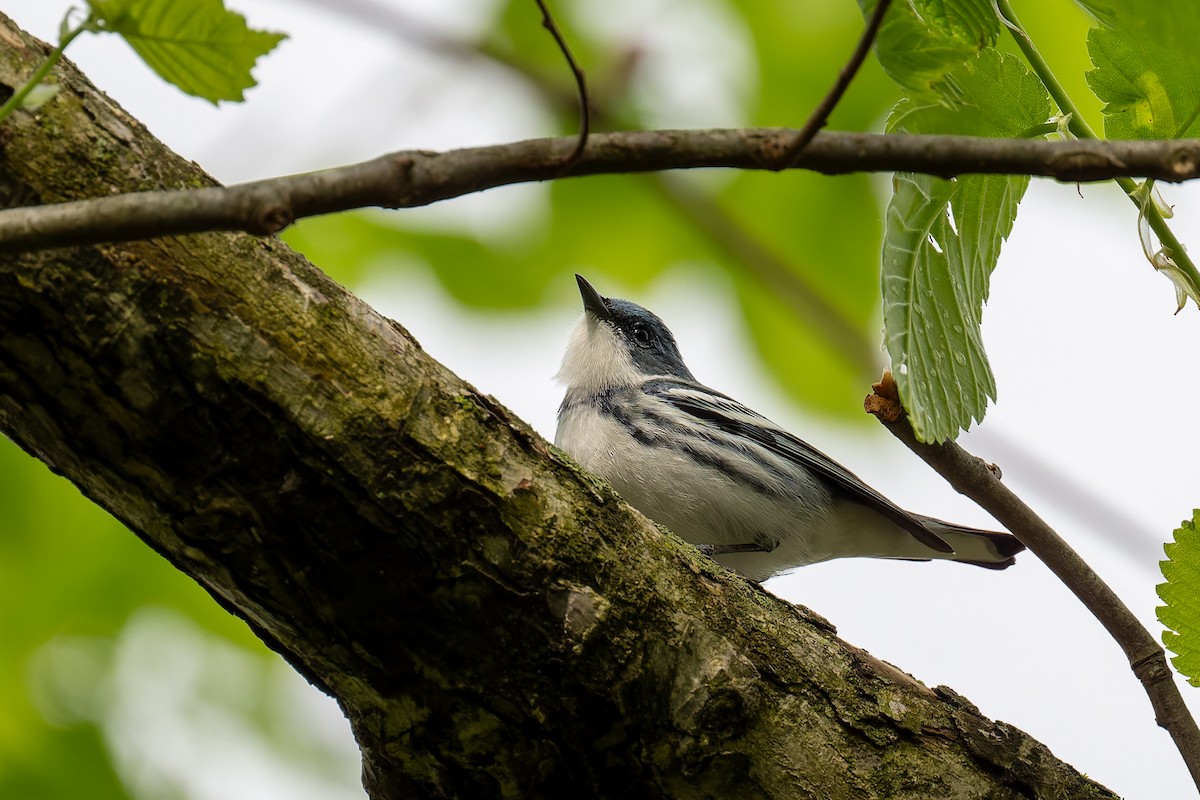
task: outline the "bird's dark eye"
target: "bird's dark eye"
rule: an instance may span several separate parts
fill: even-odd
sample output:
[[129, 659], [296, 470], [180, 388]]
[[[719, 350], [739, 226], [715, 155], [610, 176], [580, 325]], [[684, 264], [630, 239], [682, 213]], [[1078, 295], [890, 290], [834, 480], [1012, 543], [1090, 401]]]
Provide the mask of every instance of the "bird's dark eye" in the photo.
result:
[[637, 324], [632, 327], [631, 333], [635, 341], [642, 346], [649, 346], [651, 339], [650, 331], [643, 325]]

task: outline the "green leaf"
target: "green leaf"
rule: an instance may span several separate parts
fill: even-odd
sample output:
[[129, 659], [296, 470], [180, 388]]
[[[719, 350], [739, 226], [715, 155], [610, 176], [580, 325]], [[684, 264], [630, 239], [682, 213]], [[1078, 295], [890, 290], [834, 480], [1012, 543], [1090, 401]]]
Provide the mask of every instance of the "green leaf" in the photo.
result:
[[[899, 173], [886, 217], [882, 275], [886, 343], [903, 401], [918, 437], [925, 441], [945, 441], [984, 416], [988, 400], [995, 398], [995, 380], [984, 353], [979, 327], [990, 280], [1003, 241], [1010, 231], [1029, 178], [973, 176], [947, 181]], [[1045, 89], [1019, 58], [1002, 55], [993, 48], [1002, 25], [990, 0], [914, 0], [890, 8], [875, 45], [882, 67], [909, 92], [894, 108], [887, 127], [890, 132], [1020, 136], [1048, 120], [1052, 109]], [[859, 0], [865, 15], [874, 8], [874, 0]]]
[[108, 639], [119, 634], [135, 610], [147, 605], [183, 612], [210, 631], [256, 653], [270, 653], [242, 622], [224, 610], [194, 581], [167, 562], [65, 480], [22, 451], [9, 439], [0, 435], [0, 509], [0, 609], [22, 608], [21, 614], [6, 614], [0, 649], [0, 798], [50, 798], [83, 797], [98, 800], [122, 800], [136, 796], [123, 789], [100, 729], [88, 722], [47, 718], [40, 697], [32, 692], [36, 656], [53, 636], [78, 636]]
[[1078, 4], [1101, 24], [1109, 27], [1113, 27], [1119, 24], [1116, 10], [1113, 3], [1105, 2], [1097, 2], [1094, 0], [1077, 0]]
[[[884, 69], [892, 79], [910, 91], [920, 93], [937, 93], [938, 86], [947, 72], [957, 68], [984, 48], [994, 44], [1000, 31], [1000, 23], [990, 0], [913, 0], [903, 3], [895, 3], [889, 8], [875, 41], [875, 52]], [[869, 16], [877, 4], [877, 0], [858, 0], [864, 16]]]
[[1081, 5], [1102, 25], [1088, 33], [1088, 48], [1094, 67], [1087, 75], [1088, 83], [1104, 103], [1105, 130], [1107, 138], [1118, 139], [1170, 138], [1197, 134], [1196, 116], [1200, 106], [1200, 62], [1195, 57], [1195, 43], [1200, 37], [1200, 5], [1191, 0], [1162, 0], [1152, 3], [1116, 0], [1101, 3], [1081, 1]]
[[954, 71], [947, 73], [942, 82], [942, 98], [905, 97], [894, 107], [888, 121], [887, 132], [918, 133], [945, 133], [1000, 137], [1018, 136], [1046, 122], [1053, 112], [1049, 96], [1041, 82], [1019, 57], [988, 48]]
[[1171, 660], [1175, 667], [1194, 686], [1200, 686], [1200, 532], [1196, 529], [1200, 523], [1200, 509], [1193, 510], [1193, 518], [1182, 522], [1174, 533], [1174, 542], [1163, 546], [1168, 559], [1159, 563], [1166, 582], [1157, 586], [1158, 596], [1167, 604], [1157, 608], [1158, 619], [1167, 629], [1163, 634], [1164, 645], [1177, 655]]
[[[929, 443], [951, 439], [985, 415], [988, 399], [995, 399], [996, 385], [982, 343], [980, 328], [983, 307], [1002, 244], [1010, 232], [1029, 180], [1027, 176], [966, 176], [948, 181], [903, 172], [895, 176], [893, 196], [887, 210], [881, 275], [886, 343], [902, 399], [918, 438]], [[909, 97], [898, 103], [888, 123], [889, 132], [1016, 136], [1046, 121], [1052, 111], [1049, 98], [1040, 82], [1019, 59], [988, 48], [942, 79], [944, 98]]]
[[88, 0], [101, 29], [121, 35], [142, 59], [164, 79], [187, 93], [216, 103], [221, 100], [242, 101], [244, 90], [255, 85], [251, 70], [259, 57], [267, 53], [286, 37], [282, 34], [250, 29], [241, 15], [225, 9], [222, 0]]

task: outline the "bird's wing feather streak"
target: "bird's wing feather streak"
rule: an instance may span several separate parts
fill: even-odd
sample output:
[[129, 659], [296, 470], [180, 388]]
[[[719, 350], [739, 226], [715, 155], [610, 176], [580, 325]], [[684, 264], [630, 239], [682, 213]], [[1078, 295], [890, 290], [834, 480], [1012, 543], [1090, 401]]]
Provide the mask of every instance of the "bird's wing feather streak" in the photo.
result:
[[892, 503], [848, 470], [818, 450], [729, 397], [697, 384], [676, 379], [656, 378], [642, 384], [643, 391], [703, 424], [753, 443], [817, 476], [845, 497], [868, 506], [906, 531], [923, 544], [939, 552], [952, 553], [953, 549], [947, 542], [931, 531], [913, 515]]

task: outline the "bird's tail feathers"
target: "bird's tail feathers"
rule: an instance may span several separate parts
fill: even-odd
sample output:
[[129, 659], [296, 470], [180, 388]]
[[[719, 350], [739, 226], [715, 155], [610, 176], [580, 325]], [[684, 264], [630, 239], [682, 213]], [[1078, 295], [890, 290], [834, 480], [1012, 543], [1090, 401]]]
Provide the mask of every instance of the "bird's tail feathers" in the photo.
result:
[[917, 518], [931, 531], [944, 540], [954, 549], [954, 553], [945, 557], [952, 560], [991, 569], [1005, 569], [1015, 563], [1015, 555], [1027, 548], [1012, 534], [982, 530], [955, 524], [929, 517], [921, 516]]

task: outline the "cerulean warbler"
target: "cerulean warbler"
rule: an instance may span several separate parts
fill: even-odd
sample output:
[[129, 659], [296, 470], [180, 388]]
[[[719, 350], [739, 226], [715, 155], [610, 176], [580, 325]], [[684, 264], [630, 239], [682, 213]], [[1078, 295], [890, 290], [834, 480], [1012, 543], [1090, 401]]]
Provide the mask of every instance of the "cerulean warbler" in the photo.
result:
[[577, 275], [585, 312], [572, 334], [557, 378], [568, 387], [558, 414], [556, 444], [585, 468], [605, 478], [634, 507], [745, 576], [760, 581], [804, 565], [851, 556], [916, 560], [947, 559], [994, 569], [1007, 568], [1024, 547], [1014, 536], [962, 526], [904, 511], [818, 450], [731, 398], [698, 383], [681, 358], [672, 333], [656, 315], [629, 301], [602, 297], [583, 277]]

